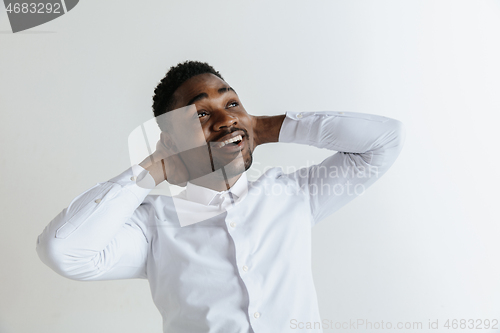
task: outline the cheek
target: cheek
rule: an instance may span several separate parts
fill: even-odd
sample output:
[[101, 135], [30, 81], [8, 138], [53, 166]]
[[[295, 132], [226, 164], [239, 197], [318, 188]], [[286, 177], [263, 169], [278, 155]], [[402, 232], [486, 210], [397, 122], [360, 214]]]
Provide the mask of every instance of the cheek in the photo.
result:
[[173, 139], [179, 151], [186, 151], [198, 147], [206, 145], [206, 142], [204, 133], [198, 125], [198, 128], [191, 126], [187, 126], [183, 128], [177, 128], [175, 132]]
[[198, 119], [195, 119], [187, 126], [179, 128], [179, 132], [182, 132], [182, 136], [193, 145], [196, 146], [206, 145], [206, 139], [209, 135], [208, 130], [202, 125]]
[[208, 139], [211, 135], [211, 131], [207, 128], [202, 127], [202, 130], [197, 132], [197, 134], [196, 132], [197, 140], [201, 140], [205, 142], [206, 143]]
[[248, 138], [250, 142], [250, 144], [251, 142], [253, 147], [254, 135], [254, 134], [252, 130], [247, 127]]
[[253, 153], [253, 152], [255, 148], [254, 138], [253, 133], [248, 132], [250, 133], [248, 133], [249, 137], [248, 143], [249, 145], [249, 151]]

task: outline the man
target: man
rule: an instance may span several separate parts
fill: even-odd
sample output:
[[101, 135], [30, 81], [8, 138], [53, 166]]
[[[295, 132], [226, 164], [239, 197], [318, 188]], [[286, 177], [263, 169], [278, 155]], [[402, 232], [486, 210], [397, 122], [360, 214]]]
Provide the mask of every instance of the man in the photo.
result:
[[[43, 262], [62, 275], [76, 280], [98, 280], [132, 278], [145, 278], [149, 280], [154, 301], [163, 316], [165, 332], [322, 332], [311, 268], [311, 227], [353, 199], [385, 173], [397, 158], [404, 140], [403, 126], [399, 121], [381, 116], [348, 112], [318, 112], [308, 113], [288, 112], [284, 115], [265, 117], [249, 116], [235, 92], [210, 65], [198, 62], [186, 62], [171, 68], [155, 90], [153, 110], [162, 132], [156, 151], [143, 161], [107, 182], [98, 184], [79, 196], [51, 222], [38, 238], [37, 251]], [[320, 164], [285, 174], [278, 168], [270, 169], [255, 182], [248, 182], [245, 173], [252, 163], [252, 153], [257, 146], [272, 142], [293, 142], [337, 151]], [[152, 187], [165, 181], [187, 187], [179, 196], [148, 196]]]

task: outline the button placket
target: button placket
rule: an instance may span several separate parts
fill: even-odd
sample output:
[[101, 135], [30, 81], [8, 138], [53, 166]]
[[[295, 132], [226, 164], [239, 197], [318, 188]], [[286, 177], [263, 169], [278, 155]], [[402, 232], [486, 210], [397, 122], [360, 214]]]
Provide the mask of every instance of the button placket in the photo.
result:
[[239, 232], [237, 232], [238, 223], [242, 223], [245, 221], [239, 221], [236, 223], [233, 219], [241, 217], [241, 212], [234, 212], [228, 212], [227, 221], [228, 229], [232, 238], [233, 238], [235, 245], [236, 263], [240, 277], [243, 283], [247, 289], [249, 294], [249, 304], [247, 309], [249, 317], [255, 321], [259, 320], [262, 315], [256, 308], [261, 301], [261, 297], [258, 290], [255, 290], [256, 287], [253, 278], [251, 269], [253, 264], [251, 259], [251, 255], [248, 251], [246, 242], [248, 239]]

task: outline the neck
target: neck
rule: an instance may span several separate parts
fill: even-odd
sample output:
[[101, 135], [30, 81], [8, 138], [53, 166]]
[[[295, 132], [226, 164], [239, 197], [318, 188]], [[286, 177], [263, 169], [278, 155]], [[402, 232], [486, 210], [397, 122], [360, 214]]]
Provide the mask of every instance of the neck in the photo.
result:
[[214, 190], [218, 192], [229, 190], [236, 182], [240, 178], [242, 174], [237, 175], [231, 178], [226, 178], [224, 174], [223, 180], [217, 175], [210, 174], [204, 177], [199, 177], [201, 178], [194, 179], [190, 182], [196, 185], [200, 186]]

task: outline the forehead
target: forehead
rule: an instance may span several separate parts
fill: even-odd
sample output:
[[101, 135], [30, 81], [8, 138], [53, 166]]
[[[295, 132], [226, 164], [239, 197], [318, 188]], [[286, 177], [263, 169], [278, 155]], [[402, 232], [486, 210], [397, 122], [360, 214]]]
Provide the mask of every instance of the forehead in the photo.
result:
[[191, 78], [186, 81], [175, 91], [173, 96], [175, 100], [181, 103], [187, 101], [191, 98], [201, 93], [205, 93], [209, 94], [218, 93], [219, 89], [224, 87], [229, 88], [230, 86], [224, 81], [215, 75], [208, 73], [197, 75]]

